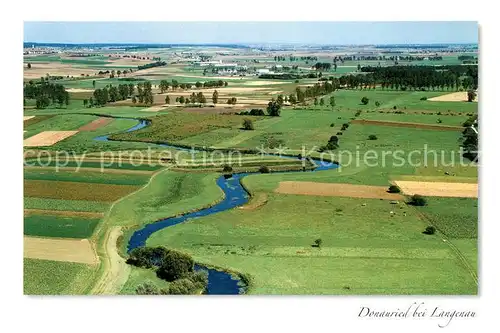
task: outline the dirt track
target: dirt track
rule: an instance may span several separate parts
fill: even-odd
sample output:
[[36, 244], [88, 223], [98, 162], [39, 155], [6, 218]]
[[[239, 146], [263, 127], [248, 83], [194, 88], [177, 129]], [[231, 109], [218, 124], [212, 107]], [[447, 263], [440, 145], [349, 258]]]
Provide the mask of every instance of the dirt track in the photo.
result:
[[99, 261], [88, 239], [55, 239], [32, 237], [24, 236], [24, 257], [27, 258], [72, 262], [96, 265]]
[[452, 197], [459, 197], [478, 198], [478, 184], [470, 183], [459, 183], [437, 182], [428, 182], [406, 181], [395, 181], [396, 185], [399, 186], [402, 192], [407, 195], [412, 195], [417, 194], [425, 196]]
[[410, 128], [414, 128], [434, 130], [455, 131], [463, 131], [463, 127], [457, 126], [438, 125], [418, 123], [404, 122], [387, 121], [371, 120], [360, 119], [356, 119], [351, 121], [352, 124], [372, 125], [383, 126], [401, 127]]
[[305, 182], [297, 181], [284, 181], [279, 183], [279, 185], [275, 192], [285, 194], [292, 194], [318, 196], [350, 197], [353, 198], [369, 198], [393, 200], [399, 200], [404, 199], [402, 195], [387, 192], [388, 187], [380, 186], [354, 185], [350, 184]]
[[126, 263], [124, 259], [119, 255], [117, 247], [117, 241], [122, 232], [120, 227], [113, 227], [107, 231], [104, 247], [105, 252], [103, 265], [105, 266], [103, 275], [94, 287], [91, 294], [100, 294], [111, 295], [119, 293], [119, 292], [128, 279], [130, 272], [130, 267]]

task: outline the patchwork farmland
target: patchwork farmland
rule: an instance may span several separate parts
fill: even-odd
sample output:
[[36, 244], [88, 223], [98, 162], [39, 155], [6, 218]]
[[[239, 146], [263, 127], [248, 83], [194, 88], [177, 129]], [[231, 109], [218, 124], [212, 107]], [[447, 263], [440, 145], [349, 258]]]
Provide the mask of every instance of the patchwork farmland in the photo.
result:
[[[286, 49], [270, 50], [247, 47], [186, 46], [90, 49], [85, 46], [78, 50], [69, 48], [24, 57], [24, 293], [40, 295], [81, 294], [140, 294], [152, 289], [154, 294], [227, 294], [319, 295], [476, 295], [478, 291], [478, 162], [474, 155], [478, 142], [477, 62], [477, 49], [438, 49], [433, 56], [417, 46], [393, 49], [401, 55], [395, 60], [384, 48], [368, 47], [371, 57], [358, 47]], [[167, 258], [170, 252], [191, 260], [204, 270], [222, 277], [216, 285], [207, 286], [201, 272], [189, 271], [180, 281], [160, 278], [154, 264], [140, 256], [150, 253]], [[42, 91], [52, 94], [47, 101]]]

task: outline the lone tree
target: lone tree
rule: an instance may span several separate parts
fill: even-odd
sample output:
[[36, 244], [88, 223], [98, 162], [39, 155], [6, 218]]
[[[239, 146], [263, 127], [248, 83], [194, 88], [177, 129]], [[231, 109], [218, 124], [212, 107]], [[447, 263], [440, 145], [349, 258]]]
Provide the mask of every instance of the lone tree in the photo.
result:
[[388, 190], [389, 193], [400, 193], [401, 191], [399, 187], [395, 185], [391, 185]]
[[165, 104], [170, 104], [170, 98], [167, 94], [165, 97]]
[[275, 101], [271, 101], [270, 103], [269, 101], [267, 108], [267, 112], [269, 116], [280, 116], [281, 109], [281, 105]]
[[31, 63], [28, 63], [27, 66], [28, 69], [31, 69]]
[[329, 104], [330, 102], [330, 105], [333, 109], [336, 105], [335, 98], [336, 97], [332, 96], [330, 98]]
[[323, 239], [319, 238], [314, 241], [315, 245], [315, 247], [319, 247], [317, 248], [321, 247], [322, 241], [322, 240]]
[[410, 204], [416, 206], [425, 206], [427, 203], [426, 199], [422, 196], [418, 194], [416, 194], [411, 197], [411, 199]]
[[436, 230], [437, 229], [433, 226], [428, 226], [423, 233], [428, 235], [432, 235], [435, 234]]
[[468, 90], [467, 95], [468, 102], [471, 102], [475, 100], [473, 99], [475, 99], [477, 95], [474, 90]]
[[251, 119], [246, 118], [246, 119], [243, 120], [243, 122], [242, 126], [244, 130], [254, 130], [254, 125]]
[[319, 102], [320, 107], [321, 106], [324, 106], [325, 103], [324, 98], [321, 98]]
[[377, 140], [377, 136], [373, 134], [371, 134], [370, 136], [369, 134], [368, 140]]
[[259, 169], [259, 172], [264, 173], [270, 173], [270, 171], [269, 167], [264, 165], [265, 166], [261, 166]]
[[361, 103], [364, 105], [367, 105], [369, 101], [370, 100], [366, 97], [364, 97], [361, 99]]
[[216, 105], [218, 101], [218, 91], [216, 90], [214, 90], [212, 97], [212, 101], [214, 105]]

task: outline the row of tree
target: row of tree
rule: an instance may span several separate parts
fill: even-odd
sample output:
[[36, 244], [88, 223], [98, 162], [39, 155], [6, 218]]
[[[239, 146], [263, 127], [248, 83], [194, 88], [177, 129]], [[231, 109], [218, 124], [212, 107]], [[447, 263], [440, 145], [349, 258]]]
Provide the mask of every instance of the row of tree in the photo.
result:
[[180, 83], [176, 80], [172, 80], [170, 83], [168, 80], [161, 80], [159, 86], [161, 93], [163, 93], [169, 89], [170, 86], [174, 91], [178, 88], [183, 89], [191, 89], [193, 86], [197, 88], [223, 87], [227, 87], [229, 82], [220, 80], [216, 81], [197, 82], [193, 84], [191, 83]]
[[[362, 67], [361, 71], [367, 74], [362, 74], [354, 75], [350, 74], [339, 77], [338, 81], [340, 85], [349, 89], [363, 88], [373, 88], [379, 84], [383, 89], [387, 88], [399, 90], [414, 89], [424, 90], [427, 89], [448, 89], [477, 89], [478, 83], [478, 67], [473, 65], [469, 66], [453, 66], [401, 66], [379, 67]], [[331, 78], [335, 81], [337, 79]]]
[[42, 109], [54, 104], [58, 104], [60, 108], [64, 104], [69, 106], [69, 93], [65, 90], [64, 86], [59, 84], [51, 83], [47, 80], [41, 80], [37, 82], [31, 81], [24, 85], [23, 90], [23, 95], [25, 99], [36, 99], [36, 109]]
[[139, 70], [142, 70], [151, 68], [164, 66], [168, 64], [164, 61], [157, 61], [155, 62], [137, 66], [138, 71]]

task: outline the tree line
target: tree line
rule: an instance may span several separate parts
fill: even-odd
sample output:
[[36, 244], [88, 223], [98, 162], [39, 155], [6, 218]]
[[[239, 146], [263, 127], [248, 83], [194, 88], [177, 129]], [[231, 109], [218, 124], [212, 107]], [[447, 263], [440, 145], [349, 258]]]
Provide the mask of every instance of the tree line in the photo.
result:
[[137, 94], [134, 94], [135, 90], [135, 85], [131, 83], [129, 84], [119, 84], [118, 86], [108, 85], [102, 88], [94, 90], [92, 98], [82, 100], [85, 107], [103, 106], [110, 102], [114, 102], [127, 99], [131, 97], [134, 104], [138, 102], [142, 104], [152, 105], [153, 103], [152, 83], [148, 82], [142, 82], [137, 84]]
[[54, 104], [58, 104], [60, 108], [65, 104], [66, 106], [69, 105], [69, 93], [65, 89], [63, 85], [52, 83], [42, 78], [39, 82], [35, 82], [31, 80], [26, 84], [25, 82], [23, 89], [24, 98], [32, 99], [36, 99], [36, 109], [42, 109]]
[[389, 88], [398, 90], [415, 89], [422, 89], [426, 88], [435, 90], [439, 88], [444, 91], [445, 86], [447, 89], [454, 88], [458, 91], [461, 86], [465, 89], [477, 89], [478, 85], [478, 67], [473, 65], [449, 65], [440, 67], [430, 66], [399, 66], [379, 67], [365, 66], [360, 69], [367, 75], [350, 75], [340, 77], [340, 85], [345, 85], [349, 88], [366, 87], [371, 87], [379, 83], [383, 88]]
[[157, 61], [155, 62], [146, 64], [137, 66], [137, 70], [142, 70], [151, 68], [164, 66], [168, 64], [164, 61]]
[[216, 81], [210, 81], [202, 82], [198, 81], [194, 84], [190, 83], [180, 83], [176, 80], [172, 80], [170, 83], [168, 80], [161, 80], [159, 86], [161, 93], [163, 93], [169, 89], [170, 86], [174, 91], [178, 88], [183, 89], [191, 89], [194, 85], [196, 88], [200, 88], [221, 87], [227, 87], [229, 82], [220, 80]]

